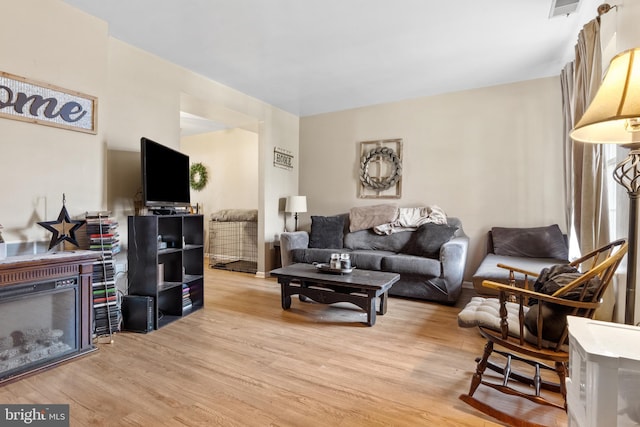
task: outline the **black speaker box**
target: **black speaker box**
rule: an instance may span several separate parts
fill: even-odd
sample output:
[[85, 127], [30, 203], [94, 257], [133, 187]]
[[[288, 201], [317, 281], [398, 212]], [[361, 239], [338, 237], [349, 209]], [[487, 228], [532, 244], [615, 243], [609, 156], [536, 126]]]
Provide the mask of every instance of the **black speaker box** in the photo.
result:
[[135, 332], [147, 333], [154, 330], [154, 297], [133, 295], [127, 295], [123, 297], [122, 304], [123, 330]]

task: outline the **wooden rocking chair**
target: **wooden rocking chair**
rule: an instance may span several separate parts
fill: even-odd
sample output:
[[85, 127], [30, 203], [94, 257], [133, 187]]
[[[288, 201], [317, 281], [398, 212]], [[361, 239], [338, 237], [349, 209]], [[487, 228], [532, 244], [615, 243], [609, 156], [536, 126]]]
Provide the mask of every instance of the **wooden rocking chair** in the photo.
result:
[[[460, 399], [486, 414], [514, 426], [537, 426], [538, 424], [522, 419], [472, 397], [481, 384], [503, 393], [524, 398], [537, 404], [548, 405], [566, 410], [566, 381], [568, 357], [568, 329], [566, 321], [566, 315], [592, 318], [608, 285], [628, 248], [626, 241], [622, 239], [608, 244], [564, 266], [557, 266], [544, 270], [541, 275], [516, 268], [500, 265], [510, 270], [510, 278], [518, 271], [526, 276], [524, 288], [515, 287], [515, 279], [508, 285], [485, 280], [482, 286], [499, 291], [499, 298], [485, 298], [475, 297], [459, 315], [458, 320], [461, 326], [477, 326], [482, 336], [487, 340], [482, 357], [476, 359], [477, 365], [468, 394], [461, 394]], [[554, 292], [550, 293], [537, 292], [530, 288], [530, 278], [539, 277], [535, 287], [540, 288], [542, 278], [556, 267], [560, 271], [567, 271], [574, 267], [577, 271], [564, 275], [564, 281], [558, 278], [555, 284], [566, 283]], [[542, 375], [541, 369], [556, 372], [559, 382], [552, 381]], [[541, 389], [561, 394], [561, 399], [550, 399], [541, 395]], [[493, 374], [491, 378], [483, 377], [487, 368], [503, 377], [498, 382]], [[495, 362], [491, 355], [507, 360], [501, 365]], [[519, 373], [514, 369], [516, 365], [528, 367]]]

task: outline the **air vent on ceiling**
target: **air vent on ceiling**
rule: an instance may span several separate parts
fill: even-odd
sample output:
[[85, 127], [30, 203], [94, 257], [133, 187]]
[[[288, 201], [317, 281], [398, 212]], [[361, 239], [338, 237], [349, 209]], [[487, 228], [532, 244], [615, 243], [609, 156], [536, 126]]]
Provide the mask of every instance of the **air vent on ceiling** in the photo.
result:
[[551, 18], [557, 16], [565, 16], [570, 14], [576, 11], [579, 5], [580, 0], [552, 0], [551, 8], [549, 17]]

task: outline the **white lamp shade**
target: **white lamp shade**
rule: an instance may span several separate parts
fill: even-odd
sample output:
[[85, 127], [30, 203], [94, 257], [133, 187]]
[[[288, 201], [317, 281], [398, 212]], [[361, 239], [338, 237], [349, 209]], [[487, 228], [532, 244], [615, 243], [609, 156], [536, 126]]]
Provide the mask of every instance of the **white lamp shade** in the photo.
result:
[[289, 196], [286, 200], [285, 212], [292, 213], [307, 212], [307, 205], [306, 196]]
[[640, 121], [635, 123], [635, 128], [632, 132], [629, 124], [635, 120], [640, 120], [640, 48], [634, 48], [623, 52], [614, 57], [600, 87], [593, 100], [570, 134], [572, 139], [579, 142], [629, 144], [640, 143]]

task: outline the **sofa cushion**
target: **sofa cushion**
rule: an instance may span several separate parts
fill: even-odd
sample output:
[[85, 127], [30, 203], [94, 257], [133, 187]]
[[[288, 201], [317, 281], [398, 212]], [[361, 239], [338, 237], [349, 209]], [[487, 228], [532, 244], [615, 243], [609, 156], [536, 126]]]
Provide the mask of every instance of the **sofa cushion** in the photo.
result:
[[398, 254], [383, 257], [381, 269], [382, 271], [393, 272], [401, 274], [418, 274], [430, 277], [439, 277], [441, 274], [441, 265], [439, 260], [417, 256]]
[[[492, 294], [496, 293], [486, 288], [482, 288], [482, 280], [488, 280], [508, 284], [508, 278], [509, 270], [496, 266], [499, 264], [503, 264], [539, 274], [542, 269], [552, 265], [562, 263], [564, 260], [548, 258], [540, 258], [518, 257], [502, 256], [494, 254], [487, 254], [474, 274], [472, 279], [474, 287], [478, 292]], [[524, 282], [524, 275], [516, 272], [515, 277], [518, 283]], [[532, 285], [537, 277], [528, 277]], [[568, 263], [568, 261], [563, 262]]]
[[408, 231], [396, 233], [389, 235], [378, 235], [370, 229], [348, 233], [344, 239], [344, 247], [354, 250], [380, 250], [394, 252], [400, 252], [402, 249], [408, 242], [413, 232]]
[[328, 263], [330, 260], [331, 254], [338, 252], [334, 249], [312, 248], [298, 248], [292, 250], [292, 262], [297, 263], [312, 263], [316, 262], [321, 263]]
[[537, 258], [552, 258], [564, 260], [568, 260], [568, 250], [566, 242], [562, 232], [557, 224], [544, 227], [524, 228], [516, 228], [494, 227], [491, 230], [494, 251], [495, 255], [528, 257]]
[[343, 247], [344, 216], [311, 216], [311, 228], [309, 242], [309, 248], [320, 248], [339, 249]]
[[352, 266], [354, 266], [359, 269], [382, 271], [382, 262], [384, 258], [395, 253], [392, 252], [377, 250], [368, 251], [366, 250], [358, 250], [350, 252]]
[[458, 227], [443, 224], [427, 223], [420, 226], [417, 230], [413, 232], [409, 241], [402, 249], [401, 252], [412, 255], [433, 258], [439, 258], [439, 252], [442, 245], [452, 239]]

